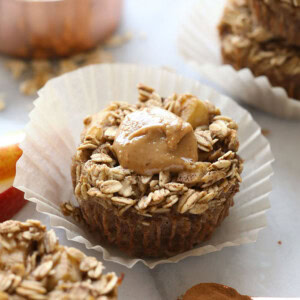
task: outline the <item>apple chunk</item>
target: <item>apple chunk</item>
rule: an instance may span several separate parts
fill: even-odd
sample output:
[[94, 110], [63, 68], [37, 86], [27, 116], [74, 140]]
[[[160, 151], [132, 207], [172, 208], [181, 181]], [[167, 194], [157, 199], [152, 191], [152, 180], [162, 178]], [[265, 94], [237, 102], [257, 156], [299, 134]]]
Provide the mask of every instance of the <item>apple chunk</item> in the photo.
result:
[[180, 100], [181, 108], [180, 117], [187, 122], [188, 122], [195, 128], [199, 126], [206, 125], [210, 124], [209, 123], [209, 113], [207, 107], [206, 107], [204, 102], [191, 95], [184, 95]]
[[8, 220], [14, 216], [27, 202], [24, 198], [24, 193], [21, 191], [11, 186], [11, 187], [6, 190], [0, 194], [0, 222], [5, 222], [3, 221]]
[[16, 171], [16, 164], [18, 160], [22, 154], [22, 150], [19, 148], [18, 144], [22, 138], [24, 134], [20, 135], [12, 135], [0, 137], [0, 223], [11, 218], [24, 206], [27, 201], [24, 198], [24, 193], [17, 189], [13, 187], [13, 183]]

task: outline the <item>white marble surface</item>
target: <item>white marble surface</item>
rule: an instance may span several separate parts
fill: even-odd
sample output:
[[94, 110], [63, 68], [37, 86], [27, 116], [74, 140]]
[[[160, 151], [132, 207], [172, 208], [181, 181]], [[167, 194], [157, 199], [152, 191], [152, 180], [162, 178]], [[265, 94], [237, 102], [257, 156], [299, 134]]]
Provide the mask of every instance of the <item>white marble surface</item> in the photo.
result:
[[[131, 269], [112, 263], [105, 263], [108, 270], [113, 270], [120, 274], [125, 272], [125, 280], [120, 289], [120, 299], [143, 299], [147, 300], [166, 299], [174, 300], [188, 288], [193, 285], [200, 282], [216, 282], [233, 286], [243, 293], [255, 296], [300, 297], [300, 242], [299, 238], [300, 226], [300, 161], [299, 157], [300, 149], [300, 123], [287, 121], [274, 118], [254, 110], [250, 110], [261, 127], [270, 130], [269, 138], [276, 161], [273, 166], [275, 173], [272, 179], [274, 188], [270, 198], [272, 207], [267, 214], [268, 218], [268, 227], [260, 233], [258, 240], [255, 244], [227, 248], [219, 252], [212, 253], [201, 257], [189, 258], [179, 263], [159, 266], [152, 271], [140, 263]], [[127, 0], [124, 9], [124, 17], [120, 31], [125, 31], [129, 30], [135, 33], [135, 38], [128, 44], [114, 51], [117, 61], [144, 64], [162, 65], [172, 67], [183, 75], [199, 79], [198, 75], [185, 66], [176, 49], [176, 32], [179, 20], [194, 0], [151, 0]], [[6, 110], [0, 113], [0, 135], [6, 132], [23, 128], [28, 120], [28, 113], [32, 106], [32, 98], [19, 95], [18, 86], [1, 65], [0, 70], [0, 93], [4, 93], [7, 104]], [[47, 217], [36, 212], [33, 204], [29, 204], [15, 217], [20, 220], [31, 218], [41, 219], [49, 228], [50, 224]], [[66, 241], [64, 232], [57, 230], [61, 243], [77, 247], [89, 254], [101, 258], [101, 255], [93, 251], [88, 251], [75, 242]], [[145, 35], [145, 39], [139, 38], [140, 34]], [[282, 245], [278, 245], [278, 240], [282, 240]]]

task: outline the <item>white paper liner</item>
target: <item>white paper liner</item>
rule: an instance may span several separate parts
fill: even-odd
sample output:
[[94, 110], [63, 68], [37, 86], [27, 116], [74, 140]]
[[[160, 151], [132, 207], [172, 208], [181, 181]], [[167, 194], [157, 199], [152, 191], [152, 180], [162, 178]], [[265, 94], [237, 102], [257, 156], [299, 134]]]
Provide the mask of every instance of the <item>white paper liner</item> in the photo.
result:
[[[268, 197], [271, 188], [270, 177], [272, 173], [271, 165], [273, 158], [269, 143], [261, 134], [261, 130], [248, 112], [233, 101], [196, 81], [184, 78], [174, 73], [162, 69], [132, 65], [112, 64], [106, 64], [87, 67], [49, 81], [39, 93], [39, 98], [34, 102], [35, 107], [30, 114], [30, 121], [26, 128], [26, 138], [20, 146], [23, 150], [23, 154], [17, 165], [17, 172], [14, 184], [17, 188], [25, 192], [25, 198], [37, 204], [37, 210], [50, 216], [52, 226], [62, 228], [66, 231], [68, 239], [85, 244], [88, 249], [92, 248], [103, 253], [103, 258], [130, 267], [141, 261], [150, 268], [163, 263], [177, 262], [188, 256], [199, 256], [203, 254], [220, 250], [225, 247], [255, 242], [259, 231], [266, 226], [265, 211], [270, 207]], [[60, 210], [60, 204], [69, 201], [76, 204], [71, 181], [70, 170], [71, 158], [74, 153], [79, 142], [80, 133], [83, 127], [83, 118], [104, 108], [113, 100], [125, 101], [136, 103], [138, 97], [136, 86], [140, 82], [152, 86], [163, 96], [170, 95], [174, 92], [182, 93], [187, 92], [194, 94], [203, 99], [209, 99], [221, 109], [223, 114], [232, 117], [239, 125], [239, 136], [241, 145], [239, 153], [245, 161], [241, 191], [235, 198], [235, 206], [230, 210], [230, 214], [214, 234], [210, 241], [194, 249], [168, 259], [136, 259], [130, 257], [113, 247], [99, 245], [93, 236], [86, 232], [72, 219], [63, 216]]]
[[214, 83], [226, 93], [232, 97], [258, 109], [276, 116], [289, 119], [300, 119], [300, 100], [289, 98], [285, 90], [280, 87], [273, 87], [266, 76], [255, 77], [250, 69], [247, 68], [237, 71], [231, 66], [222, 64], [220, 40], [218, 35], [217, 26], [220, 21], [227, 0], [201, 0], [194, 6], [189, 14], [184, 18], [184, 22], [180, 27], [177, 42], [179, 51], [185, 60], [198, 72], [206, 79]]

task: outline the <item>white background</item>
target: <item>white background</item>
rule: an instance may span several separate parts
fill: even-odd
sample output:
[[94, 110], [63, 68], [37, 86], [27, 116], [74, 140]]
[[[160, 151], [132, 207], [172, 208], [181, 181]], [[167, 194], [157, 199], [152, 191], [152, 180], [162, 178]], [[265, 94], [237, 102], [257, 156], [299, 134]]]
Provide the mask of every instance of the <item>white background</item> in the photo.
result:
[[[175, 299], [191, 286], [201, 282], [215, 282], [225, 284], [237, 288], [241, 293], [255, 296], [292, 297], [300, 296], [300, 166], [300, 122], [281, 120], [259, 112], [255, 110], [249, 109], [260, 126], [271, 131], [268, 137], [276, 160], [273, 166], [276, 174], [272, 177], [273, 189], [270, 198], [272, 208], [267, 212], [268, 222], [268, 227], [259, 234], [258, 241], [254, 244], [232, 247], [200, 257], [190, 258], [176, 264], [160, 265], [152, 271], [140, 263], [131, 269], [112, 263], [105, 262], [107, 270], [113, 270], [119, 274], [125, 272], [125, 279], [120, 289], [120, 300], [135, 299]], [[178, 26], [184, 19], [194, 0], [125, 0], [124, 12], [120, 32], [132, 31], [134, 35], [133, 41], [113, 51], [116, 61], [171, 67], [183, 75], [194, 78], [199, 79], [198, 75], [189, 69], [178, 54], [176, 47], [176, 38]], [[28, 120], [28, 113], [32, 107], [33, 98], [21, 96], [18, 90], [18, 84], [12, 80], [10, 75], [2, 66], [2, 60], [0, 60], [0, 94], [4, 92], [7, 106], [6, 110], [0, 113], [0, 135], [7, 132], [23, 128]], [[33, 204], [29, 204], [15, 217], [20, 220], [31, 218], [40, 219], [49, 227], [48, 218], [36, 212]], [[85, 250], [82, 245], [72, 242], [66, 241], [64, 231], [56, 230], [60, 238], [61, 243], [79, 248], [89, 254], [101, 258], [101, 254]], [[282, 240], [282, 245], [277, 244], [278, 240]]]

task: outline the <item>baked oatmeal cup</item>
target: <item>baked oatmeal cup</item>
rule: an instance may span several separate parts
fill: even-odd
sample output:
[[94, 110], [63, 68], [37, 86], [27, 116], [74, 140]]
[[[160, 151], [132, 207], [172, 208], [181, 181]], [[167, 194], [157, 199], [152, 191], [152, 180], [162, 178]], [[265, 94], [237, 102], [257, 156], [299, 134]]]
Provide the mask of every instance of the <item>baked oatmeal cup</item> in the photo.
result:
[[300, 34], [299, 30], [300, 26], [300, 0], [249, 0], [253, 14], [259, 24], [274, 34], [274, 35], [286, 40], [289, 45], [300, 46]]
[[87, 117], [84, 121], [85, 127], [81, 135], [81, 142], [73, 158], [71, 171], [75, 195], [81, 209], [83, 217], [89, 228], [98, 233], [102, 241], [107, 241], [134, 257], [169, 257], [192, 248], [196, 245], [208, 239], [228, 214], [241, 181], [242, 161], [237, 154], [239, 146], [237, 135], [237, 124], [231, 119], [221, 115], [219, 110], [211, 102], [198, 100], [195, 96], [187, 94], [179, 95], [175, 94], [167, 98], [163, 98], [150, 87], [139, 84], [139, 103], [134, 105], [123, 102], [114, 102], [102, 111]]
[[230, 300], [249, 300], [253, 299], [249, 296], [245, 295], [241, 295], [238, 291], [231, 287], [220, 284], [214, 283], [200, 283], [196, 285], [187, 290], [185, 294], [178, 298], [178, 300], [197, 300], [203, 299], [203, 300], [207, 299]]
[[117, 288], [121, 281], [114, 272], [103, 274], [104, 265], [93, 257], [89, 257], [77, 249], [60, 245], [54, 231], [53, 230], [47, 231], [45, 226], [36, 220], [29, 220], [22, 222], [10, 220], [0, 224], [0, 300], [17, 299], [42, 299], [59, 300], [76, 299], [81, 300], [88, 299], [117, 300]]
[[219, 33], [221, 41], [221, 47], [223, 62], [231, 65], [237, 70], [245, 68], [249, 68], [255, 76], [259, 76], [263, 75], [267, 76], [271, 84], [275, 87], [279, 86], [285, 89], [289, 97], [300, 99], [300, 48], [288, 45], [285, 40], [279, 39], [263, 27], [257, 24], [254, 20], [247, 0], [228, 0], [219, 26]]

